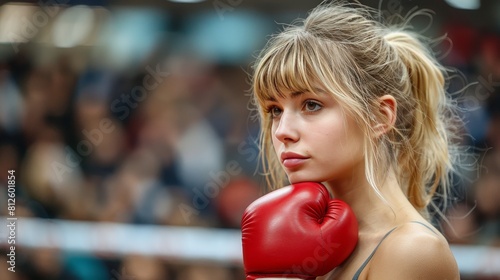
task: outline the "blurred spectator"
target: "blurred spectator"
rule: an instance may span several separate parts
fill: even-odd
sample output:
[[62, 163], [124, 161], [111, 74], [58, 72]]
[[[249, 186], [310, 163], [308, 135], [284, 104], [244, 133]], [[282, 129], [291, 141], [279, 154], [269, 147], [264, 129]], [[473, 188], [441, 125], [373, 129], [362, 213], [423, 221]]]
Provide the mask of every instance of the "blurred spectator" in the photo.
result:
[[19, 276], [12, 272], [7, 269], [9, 268], [8, 259], [4, 256], [8, 253], [4, 253], [2, 250], [2, 254], [0, 256], [0, 279], [5, 280], [15, 280], [19, 279]]
[[134, 255], [130, 255], [125, 258], [119, 273], [113, 273], [114, 277], [118, 279], [150, 280], [171, 280], [170, 272], [164, 262], [157, 258], [144, 256]]
[[488, 144], [492, 147], [497, 151], [500, 149], [500, 84], [499, 86], [489, 100], [488, 107], [487, 107], [489, 115], [489, 120], [487, 124], [486, 140]]
[[0, 128], [12, 134], [16, 133], [19, 129], [23, 112], [24, 110], [24, 105], [20, 91], [18, 86], [13, 79], [11, 71], [6, 64], [0, 63], [0, 92], [3, 92], [0, 95]]
[[230, 270], [224, 267], [200, 263], [195, 263], [195, 265], [189, 266], [184, 269], [180, 274], [177, 279], [180, 280], [232, 280], [234, 279], [231, 274]]
[[[53, 127], [45, 126], [40, 129], [37, 141], [33, 143], [28, 151], [21, 167], [23, 171], [22, 176], [18, 182], [23, 183], [26, 187], [25, 191], [33, 199], [41, 203], [47, 210], [51, 217], [55, 217], [59, 216], [65, 212], [67, 206], [77, 203], [86, 197], [80, 196], [80, 190], [83, 182], [82, 171], [75, 160], [79, 157], [73, 153], [75, 152], [64, 145], [60, 131]], [[69, 157], [74, 160], [68, 162]]]
[[478, 244], [490, 246], [500, 246], [500, 154], [497, 149], [486, 152], [484, 158], [480, 163], [480, 172], [479, 177], [472, 187], [471, 192], [472, 198], [468, 198], [467, 201], [458, 204], [449, 209], [446, 216], [448, 218], [442, 222], [445, 235], [451, 243], [466, 244]]
[[487, 245], [500, 246], [500, 154], [499, 149], [486, 153], [483, 164], [480, 177], [474, 187], [477, 206], [478, 217], [480, 228], [477, 239], [477, 243]]
[[460, 203], [453, 206], [447, 211], [445, 220], [441, 221], [441, 226], [444, 234], [450, 243], [455, 244], [461, 244], [468, 245], [473, 244], [476, 240], [477, 235], [479, 226], [476, 220], [476, 215], [473, 213], [474, 209], [465, 203]]
[[241, 228], [241, 218], [247, 206], [259, 197], [261, 196], [258, 186], [248, 178], [242, 177], [230, 181], [226, 186], [222, 186], [219, 194], [216, 199], [216, 204], [217, 212], [220, 218], [221, 226], [232, 228]]
[[27, 276], [27, 279], [54, 280], [78, 280], [79, 278], [72, 272], [65, 267], [61, 252], [57, 249], [41, 248], [32, 249], [27, 252], [30, 257], [28, 263], [27, 261], [26, 266], [20, 268], [21, 273]]

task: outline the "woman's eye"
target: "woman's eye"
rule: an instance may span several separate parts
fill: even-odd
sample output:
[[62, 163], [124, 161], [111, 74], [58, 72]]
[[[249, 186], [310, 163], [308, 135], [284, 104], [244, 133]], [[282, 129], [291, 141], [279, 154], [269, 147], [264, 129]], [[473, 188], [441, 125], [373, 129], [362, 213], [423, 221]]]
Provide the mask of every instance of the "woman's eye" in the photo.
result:
[[281, 109], [276, 106], [273, 106], [269, 108], [268, 111], [270, 113], [271, 117], [275, 118], [280, 116], [281, 112], [282, 112]]
[[312, 112], [320, 110], [322, 106], [318, 103], [314, 101], [306, 101], [305, 104], [305, 110], [309, 112]]

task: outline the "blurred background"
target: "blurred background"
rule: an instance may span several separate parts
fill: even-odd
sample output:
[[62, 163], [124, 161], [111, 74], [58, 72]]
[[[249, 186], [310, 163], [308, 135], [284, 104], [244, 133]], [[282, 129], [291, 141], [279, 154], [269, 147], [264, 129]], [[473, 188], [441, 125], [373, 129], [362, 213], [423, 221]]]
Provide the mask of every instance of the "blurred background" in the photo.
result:
[[[7, 225], [9, 184], [15, 183], [16, 251], [15, 274], [9, 271], [9, 228], [2, 223], [0, 231], [0, 280], [20, 279], [221, 280], [244, 279], [239, 231], [241, 214], [249, 203], [264, 193], [265, 185], [258, 169], [258, 149], [256, 143], [259, 127], [248, 99], [251, 63], [270, 35], [316, 6], [321, 1], [179, 0], [114, 1], [96, 0], [41, 0], [0, 3], [0, 215]], [[428, 9], [433, 15], [412, 19], [415, 29], [435, 39], [445, 35], [451, 40], [433, 43], [433, 49], [445, 65], [461, 71], [462, 75], [452, 75], [449, 85], [454, 97], [464, 110], [466, 138], [462, 139], [476, 157], [467, 158], [466, 178], [456, 182], [452, 197], [453, 205], [436, 222], [451, 243], [464, 279], [500, 279], [500, 26], [500, 1], [472, 0], [423, 1], [401, 0], [360, 1], [382, 11], [384, 16], [404, 15], [416, 9]], [[9, 181], [9, 170], [14, 170], [15, 182]]]

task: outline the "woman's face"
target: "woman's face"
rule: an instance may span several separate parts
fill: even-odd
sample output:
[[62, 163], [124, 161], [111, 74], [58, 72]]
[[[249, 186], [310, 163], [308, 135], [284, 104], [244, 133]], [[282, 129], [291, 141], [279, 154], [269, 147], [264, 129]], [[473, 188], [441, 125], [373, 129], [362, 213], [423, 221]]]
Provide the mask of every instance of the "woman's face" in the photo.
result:
[[284, 98], [279, 97], [275, 100], [267, 101], [264, 106], [268, 113], [268, 117], [272, 118], [272, 142], [276, 153], [291, 183], [295, 183], [303, 181], [313, 181], [322, 182], [343, 180], [355, 172], [363, 170], [364, 166], [363, 153], [363, 134], [356, 122], [343, 111], [341, 106], [335, 100], [331, 94], [325, 92], [317, 94], [306, 92], [297, 92], [295, 93], [287, 93]]

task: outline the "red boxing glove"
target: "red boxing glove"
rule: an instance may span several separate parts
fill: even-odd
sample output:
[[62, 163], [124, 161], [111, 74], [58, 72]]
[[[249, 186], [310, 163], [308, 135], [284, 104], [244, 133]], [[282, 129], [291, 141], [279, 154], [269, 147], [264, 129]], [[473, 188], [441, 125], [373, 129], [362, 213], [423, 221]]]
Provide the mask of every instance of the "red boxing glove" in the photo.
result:
[[258, 199], [248, 206], [242, 218], [242, 235], [243, 259], [247, 280], [262, 278], [289, 278], [314, 279], [327, 273], [347, 259], [356, 246], [358, 238], [358, 225], [354, 214], [346, 203], [337, 199], [331, 199], [327, 190], [322, 184], [313, 182], [304, 182], [282, 188], [272, 192]]

